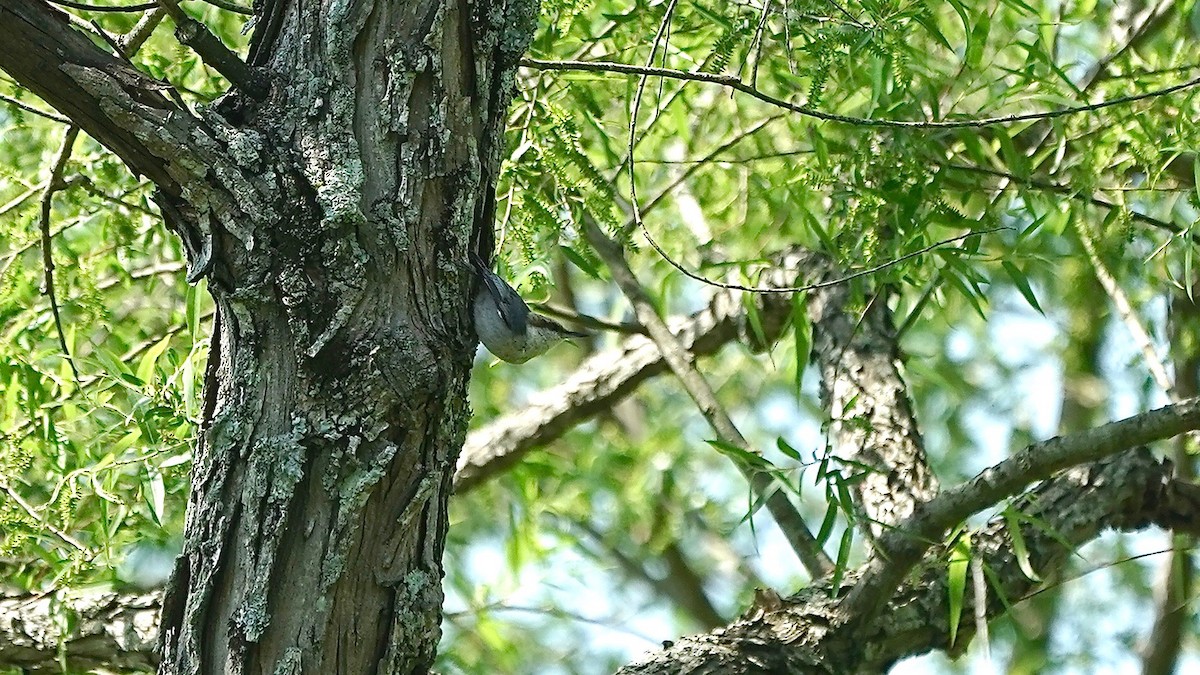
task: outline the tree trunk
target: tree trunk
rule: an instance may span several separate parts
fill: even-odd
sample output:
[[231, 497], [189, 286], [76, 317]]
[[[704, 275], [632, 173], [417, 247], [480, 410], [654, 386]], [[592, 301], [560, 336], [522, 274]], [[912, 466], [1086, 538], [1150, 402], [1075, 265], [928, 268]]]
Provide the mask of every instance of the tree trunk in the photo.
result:
[[[473, 281], [465, 262], [469, 246], [490, 255], [491, 197], [515, 65], [532, 31], [535, 6], [524, 1], [470, 10], [466, 4], [429, 1], [416, 4], [363, 2], [321, 7], [279, 5], [254, 42], [251, 65], [264, 67], [275, 87], [262, 103], [236, 97], [221, 104], [230, 119], [244, 121], [228, 147], [243, 172], [267, 187], [241, 203], [249, 218], [214, 234], [211, 288], [219, 316], [206, 385], [209, 393], [186, 522], [184, 550], [163, 607], [163, 673], [418, 673], [430, 669], [440, 634], [442, 561], [452, 477], [469, 416], [465, 393], [475, 345], [466, 308]], [[186, 232], [196, 207], [185, 201], [166, 209]]]
[[[163, 215], [188, 250], [190, 282], [207, 276], [217, 312], [182, 552], [164, 602], [161, 673], [407, 673], [428, 671], [439, 639], [443, 550], [452, 477], [468, 419], [466, 388], [476, 343], [467, 309], [473, 285], [468, 250], [490, 258], [493, 191], [516, 66], [532, 35], [537, 7], [533, 0], [485, 3], [355, 1], [342, 3], [259, 2], [248, 76], [223, 68], [242, 88], [198, 116], [162, 95], [163, 86], [92, 43], [46, 3], [0, 0], [0, 27], [7, 40], [0, 66], [156, 183]], [[214, 64], [231, 62], [194, 22], [176, 34]]]

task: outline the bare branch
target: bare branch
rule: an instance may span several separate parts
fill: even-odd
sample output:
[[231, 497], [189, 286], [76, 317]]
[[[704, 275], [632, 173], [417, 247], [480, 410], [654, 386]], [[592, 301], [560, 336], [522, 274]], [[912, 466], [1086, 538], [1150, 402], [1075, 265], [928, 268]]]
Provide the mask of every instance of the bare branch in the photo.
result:
[[155, 2], [150, 2], [134, 5], [98, 5], [72, 1], [74, 0], [47, 0], [53, 4], [78, 10], [99, 13], [133, 13], [142, 12], [153, 9], [157, 6]]
[[75, 382], [79, 382], [79, 372], [67, 344], [55, 291], [53, 273], [55, 266], [52, 253], [51, 218], [53, 195], [66, 187], [63, 174], [79, 131], [77, 126], [69, 126], [65, 133], [63, 143], [53, 167], [41, 200], [41, 212], [40, 225], [44, 280], [43, 291], [48, 297], [61, 349], [71, 369]]
[[178, 0], [158, 0], [158, 4], [163, 8], [176, 24], [175, 34], [179, 41], [193, 49], [205, 62], [220, 73], [242, 92], [256, 99], [265, 98], [268, 88], [264, 79], [224, 45], [206, 26], [186, 15], [178, 5]]
[[90, 671], [94, 668], [124, 672], [152, 671], [159, 660], [154, 651], [161, 600], [161, 593], [119, 593], [109, 590], [79, 590], [36, 596], [0, 596], [0, 667], [19, 668], [26, 672], [63, 673], [61, 662], [66, 662], [72, 672]]
[[29, 105], [5, 95], [0, 95], [0, 101], [17, 108], [50, 120], [56, 122], [64, 124], [70, 123], [69, 119], [55, 114], [51, 112], [44, 111]]

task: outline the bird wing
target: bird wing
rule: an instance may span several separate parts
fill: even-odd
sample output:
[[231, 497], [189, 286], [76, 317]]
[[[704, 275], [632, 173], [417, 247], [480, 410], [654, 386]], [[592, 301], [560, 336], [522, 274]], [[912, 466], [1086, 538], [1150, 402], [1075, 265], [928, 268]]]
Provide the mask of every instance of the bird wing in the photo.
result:
[[525, 335], [528, 322], [529, 309], [519, 294], [501, 278], [490, 270], [488, 266], [476, 254], [471, 254], [471, 261], [476, 267], [487, 291], [493, 298], [503, 321], [515, 334]]

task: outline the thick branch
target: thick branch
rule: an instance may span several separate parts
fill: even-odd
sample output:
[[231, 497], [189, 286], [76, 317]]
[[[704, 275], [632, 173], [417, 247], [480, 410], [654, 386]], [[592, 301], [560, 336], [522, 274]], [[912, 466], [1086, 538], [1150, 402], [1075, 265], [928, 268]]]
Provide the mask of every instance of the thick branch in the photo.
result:
[[188, 113], [169, 101], [161, 92], [166, 86], [147, 77], [128, 63], [101, 49], [86, 36], [72, 28], [64, 14], [44, 3], [25, 0], [0, 0], [0, 33], [6, 37], [0, 52], [0, 67], [17, 81], [59, 111], [124, 160], [134, 172], [146, 176], [170, 194], [179, 195], [182, 175], [169, 165], [173, 162], [183, 163], [196, 157], [186, 140], [188, 129], [197, 125]]
[[[890, 310], [884, 297], [876, 295], [862, 311], [851, 311], [851, 289], [844, 285], [817, 290], [809, 299], [809, 312], [813, 326], [813, 358], [821, 370], [821, 398], [831, 417], [831, 440], [837, 453], [870, 469], [862, 479], [854, 482], [851, 490], [869, 522], [860, 524], [867, 533], [878, 537], [883, 531], [910, 516], [918, 504], [936, 496], [939, 483], [926, 462], [924, 445], [899, 368], [900, 352]], [[821, 266], [823, 276], [836, 277], [837, 273], [828, 262]]]
[[873, 620], [885, 606], [899, 584], [932, 545], [940, 540], [946, 531], [969, 516], [1016, 493], [1029, 483], [1047, 478], [1055, 472], [1085, 462], [1098, 460], [1126, 449], [1175, 436], [1200, 427], [1200, 397], [1189, 400], [1095, 428], [1030, 445], [1006, 460], [984, 471], [968, 482], [960, 485], [919, 506], [913, 516], [880, 538], [877, 552], [860, 581], [841, 605], [839, 617], [859, 624]]
[[20, 668], [29, 673], [62, 673], [59, 659], [60, 641], [64, 659], [72, 671], [89, 671], [94, 668], [125, 672], [153, 670], [158, 660], [153, 650], [157, 634], [161, 597], [159, 593], [127, 594], [110, 591], [79, 591], [43, 596], [16, 596], [0, 598], [0, 668]]
[[[687, 638], [618, 671], [623, 674], [655, 675], [681, 672], [731, 675], [771, 672], [836, 673], [883, 672], [898, 659], [948, 645], [946, 571], [937, 558], [931, 558], [923, 576], [902, 588], [887, 608], [887, 618], [864, 627], [839, 623], [836, 595], [827, 587], [813, 586], [786, 600], [768, 594], [729, 627]], [[1143, 449], [1070, 470], [1044, 483], [1013, 506], [1049, 525], [1044, 531], [1030, 525], [1021, 526], [1030, 566], [1043, 575], [1056, 568], [1077, 548], [1106, 529], [1135, 530], [1151, 525], [1190, 531], [1200, 529], [1200, 487], [1172, 480], [1170, 463], [1156, 461], [1150, 452]], [[1018, 602], [1036, 586], [1025, 574], [1013, 546], [1007, 518], [998, 518], [974, 537], [973, 554], [981, 557], [1009, 602]], [[998, 595], [987, 600], [986, 615], [992, 619], [1006, 610]], [[970, 637], [972, 606], [969, 597], [958, 639]]]

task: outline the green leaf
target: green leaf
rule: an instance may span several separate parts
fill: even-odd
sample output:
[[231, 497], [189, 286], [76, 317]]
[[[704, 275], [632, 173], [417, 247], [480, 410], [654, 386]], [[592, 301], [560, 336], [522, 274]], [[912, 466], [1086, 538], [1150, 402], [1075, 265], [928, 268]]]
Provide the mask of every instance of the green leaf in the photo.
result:
[[848, 525], [843, 532], [839, 546], [838, 553], [831, 582], [832, 589], [837, 590], [840, 586], [845, 573], [848, 569], [848, 562], [854, 538], [854, 528]]
[[801, 454], [782, 437], [777, 437], [777, 447], [786, 456], [800, 462], [804, 462]]
[[807, 313], [807, 293], [798, 293], [793, 295], [791, 317], [796, 357], [794, 382], [797, 395], [801, 394], [804, 373], [811, 358], [812, 340], [812, 326]]
[[1017, 149], [1012, 139], [1006, 130], [998, 126], [993, 129], [994, 136], [1000, 147], [1000, 158], [1013, 174], [1021, 178], [1029, 177], [1029, 168], [1026, 156], [1021, 151]]
[[988, 39], [991, 27], [991, 17], [986, 9], [977, 15], [978, 19], [968, 38], [965, 60], [969, 68], [977, 68], [981, 61]]
[[773, 464], [761, 455], [746, 449], [741, 448], [718, 438], [704, 441], [724, 455], [744, 466], [760, 471], [765, 471], [775, 468]]
[[143, 382], [149, 382], [153, 381], [155, 373], [155, 369], [158, 359], [169, 346], [173, 336], [168, 334], [151, 347], [145, 352], [140, 360], [136, 374], [137, 378]]
[[1040, 314], [1045, 316], [1045, 312], [1040, 305], [1030, 285], [1027, 275], [1008, 260], [1003, 260], [1001, 263], [1003, 268], [1019, 291], [1029, 304]]
[[1013, 549], [1019, 568], [1026, 577], [1032, 581], [1041, 582], [1040, 576], [1036, 574], [1031, 564], [1028, 549], [1022, 533], [1020, 516], [1010, 506], [1004, 510], [1004, 516], [1013, 545]]
[[165, 488], [161, 471], [153, 465], [146, 462], [147, 481], [143, 488], [147, 493], [147, 504], [150, 509], [150, 513], [155, 523], [161, 527], [165, 508]]
[[970, 540], [969, 533], [964, 532], [957, 538], [951, 551], [948, 566], [948, 577], [949, 643], [954, 646], [965, 600], [966, 578], [971, 555]]
[[573, 248], [562, 244], [560, 248], [567, 259], [575, 266], [586, 274], [594, 279], [602, 279], [599, 271], [586, 256], [582, 255]]
[[826, 511], [816, 537], [818, 544], [823, 546], [827, 543], [833, 528], [836, 523], [839, 510], [835, 501], [831, 500], [827, 500]]
[[743, 292], [742, 297], [742, 304], [746, 312], [747, 319], [756, 342], [765, 348], [769, 346], [763, 325], [762, 317], [757, 304], [757, 299], [754, 293], [747, 292]]
[[[1198, 200], [1200, 200], [1200, 154], [1197, 154], [1193, 160], [1193, 172], [1194, 188]], [[1200, 16], [1200, 5], [1193, 11], [1195, 15]]]

